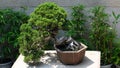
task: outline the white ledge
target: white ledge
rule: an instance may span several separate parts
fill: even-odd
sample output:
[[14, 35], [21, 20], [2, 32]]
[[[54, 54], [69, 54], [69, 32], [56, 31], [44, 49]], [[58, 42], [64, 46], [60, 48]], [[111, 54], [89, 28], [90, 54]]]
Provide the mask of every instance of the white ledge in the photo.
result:
[[45, 56], [44, 56], [40, 59], [41, 63], [37, 65], [33, 65], [31, 66], [26, 63], [23, 61], [24, 57], [25, 56], [20, 55], [16, 61], [13, 65], [12, 68], [100, 68], [100, 52], [98, 51], [86, 51], [85, 56], [83, 60], [80, 64], [76, 65], [65, 65], [63, 64], [58, 60], [56, 55], [56, 51], [50, 51], [52, 50], [48, 51], [45, 51]]

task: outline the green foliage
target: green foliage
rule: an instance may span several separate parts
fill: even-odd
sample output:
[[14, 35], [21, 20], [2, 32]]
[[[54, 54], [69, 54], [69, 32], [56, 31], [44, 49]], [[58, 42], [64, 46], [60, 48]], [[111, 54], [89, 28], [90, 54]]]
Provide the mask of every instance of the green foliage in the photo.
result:
[[[120, 54], [120, 38], [115, 38], [113, 42], [114, 47], [112, 51], [113, 51], [112, 54], [113, 52], [112, 57], [112, 63], [118, 65], [120, 65], [120, 58], [119, 60], [120, 56], [119, 58]], [[112, 15], [114, 19], [113, 24], [114, 29], [114, 33], [118, 34], [117, 33], [116, 28], [116, 23], [117, 25], [119, 18], [120, 20], [120, 14], [116, 14], [113, 12], [112, 11]]]
[[20, 29], [21, 31], [20, 35], [18, 39], [20, 47], [19, 51], [20, 49], [20, 53], [22, 53], [25, 57], [24, 61], [26, 62], [31, 61], [29, 62], [34, 61], [40, 61], [38, 60], [39, 58], [39, 57], [43, 55], [43, 51], [41, 49], [42, 46], [40, 44], [41, 40], [39, 36], [40, 36], [38, 31], [37, 30], [32, 28], [29, 24], [23, 24]]
[[74, 39], [78, 39], [81, 38], [79, 39], [83, 38], [83, 36], [85, 33], [85, 24], [86, 20], [85, 17], [86, 17], [84, 13], [84, 6], [82, 5], [78, 5], [80, 6], [75, 6], [71, 9], [73, 10], [72, 15], [72, 19], [73, 20], [69, 21], [69, 24], [68, 29], [69, 27], [68, 35], [73, 37]]
[[82, 5], [77, 5], [79, 6], [73, 6], [72, 9], [72, 20], [68, 20], [67, 22], [68, 23], [64, 25], [67, 25], [64, 27], [68, 28], [67, 31], [67, 36], [71, 36], [73, 38], [77, 41], [81, 42], [87, 45], [90, 45], [87, 43], [90, 43], [86, 40], [88, 39], [85, 37], [87, 30], [86, 26], [85, 25], [86, 21], [87, 22], [86, 16], [87, 17], [84, 12], [86, 12], [85, 9], [86, 8]]
[[46, 45], [45, 44], [43, 49], [46, 50], [55, 50], [53, 44], [54, 46], [54, 42], [51, 40], [49, 40]]
[[120, 39], [118, 38], [116, 38], [113, 43], [114, 45], [114, 47], [112, 51], [113, 51], [112, 54], [112, 60], [111, 60], [113, 64], [120, 65]]
[[27, 24], [23, 24], [21, 27], [21, 33], [18, 39], [20, 44], [20, 53], [22, 53], [25, 57], [24, 61], [27, 62], [32, 62], [30, 61], [34, 62], [39, 61], [38, 59], [42, 56], [44, 52], [43, 49], [44, 49], [43, 46], [47, 45], [50, 38], [55, 38], [55, 36], [60, 28], [61, 30], [62, 28], [62, 26], [65, 21], [66, 15], [66, 13], [63, 8], [62, 8], [58, 6], [55, 3], [49, 2], [41, 4], [31, 13], [31, 14]]
[[102, 51], [101, 52], [101, 60], [102, 64], [107, 64], [111, 63], [112, 52], [113, 46], [113, 41], [116, 36], [116, 34], [113, 29], [108, 23], [109, 19], [108, 15], [109, 16], [107, 13], [105, 13], [104, 9], [106, 8], [99, 6], [96, 7], [92, 9], [92, 13], [93, 15], [91, 17], [92, 21], [91, 25], [92, 25], [90, 38], [91, 38], [92, 45], [94, 45], [96, 50]]
[[48, 37], [49, 36], [54, 37], [58, 31], [58, 30], [62, 28], [63, 23], [65, 22], [66, 16], [67, 15], [63, 8], [60, 7], [56, 4], [51, 2], [47, 2], [47, 3], [42, 4], [37, 7], [33, 13], [31, 13], [30, 17], [31, 15], [31, 17], [29, 21], [32, 25], [33, 23], [35, 27], [38, 27], [39, 32], [41, 32], [44, 37]]
[[117, 24], [120, 17], [120, 14], [116, 15], [113, 11], [112, 14], [114, 18], [113, 24], [116, 25]]
[[[19, 27], [20, 29], [21, 24], [26, 23], [28, 18], [29, 17], [25, 14], [21, 12], [14, 11], [10, 9], [0, 9], [0, 49], [1, 47], [0, 52], [0, 59], [7, 59], [5, 58], [15, 59], [15, 56], [16, 58], [19, 53], [18, 50], [19, 46], [17, 40], [18, 35], [19, 37], [20, 32]], [[1, 60], [0, 60], [1, 62], [3, 61]]]

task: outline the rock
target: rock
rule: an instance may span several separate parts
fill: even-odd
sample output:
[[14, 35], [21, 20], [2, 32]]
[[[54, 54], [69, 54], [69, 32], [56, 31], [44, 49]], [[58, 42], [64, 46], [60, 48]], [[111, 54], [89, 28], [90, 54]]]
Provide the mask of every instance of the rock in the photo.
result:
[[56, 45], [60, 47], [59, 48], [61, 47], [59, 46], [64, 47], [64, 50], [68, 50], [75, 51], [79, 50], [81, 48], [79, 43], [73, 39], [71, 38], [73, 37], [61, 37], [61, 38], [57, 40]]

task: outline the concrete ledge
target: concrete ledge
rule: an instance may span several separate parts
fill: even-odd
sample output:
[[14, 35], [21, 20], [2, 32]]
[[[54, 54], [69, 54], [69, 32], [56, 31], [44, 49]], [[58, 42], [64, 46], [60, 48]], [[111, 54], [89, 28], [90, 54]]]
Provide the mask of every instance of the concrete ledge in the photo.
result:
[[39, 60], [42, 62], [36, 65], [29, 65], [27, 64], [23, 61], [24, 57], [25, 56], [20, 55], [16, 61], [13, 65], [12, 68], [20, 68], [18, 67], [23, 68], [100, 68], [100, 52], [98, 51], [86, 51], [85, 56], [82, 62], [83, 63], [81, 63], [77, 65], [63, 65], [58, 59], [56, 55], [56, 51], [45, 51], [45, 55]]

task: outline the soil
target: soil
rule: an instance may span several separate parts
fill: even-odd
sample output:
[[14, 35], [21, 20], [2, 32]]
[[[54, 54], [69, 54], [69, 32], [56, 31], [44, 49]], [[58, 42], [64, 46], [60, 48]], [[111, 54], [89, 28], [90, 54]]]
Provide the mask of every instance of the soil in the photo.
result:
[[62, 51], [72, 51], [70, 49], [66, 49], [67, 46], [63, 45], [57, 45], [56, 48], [60, 49]]

